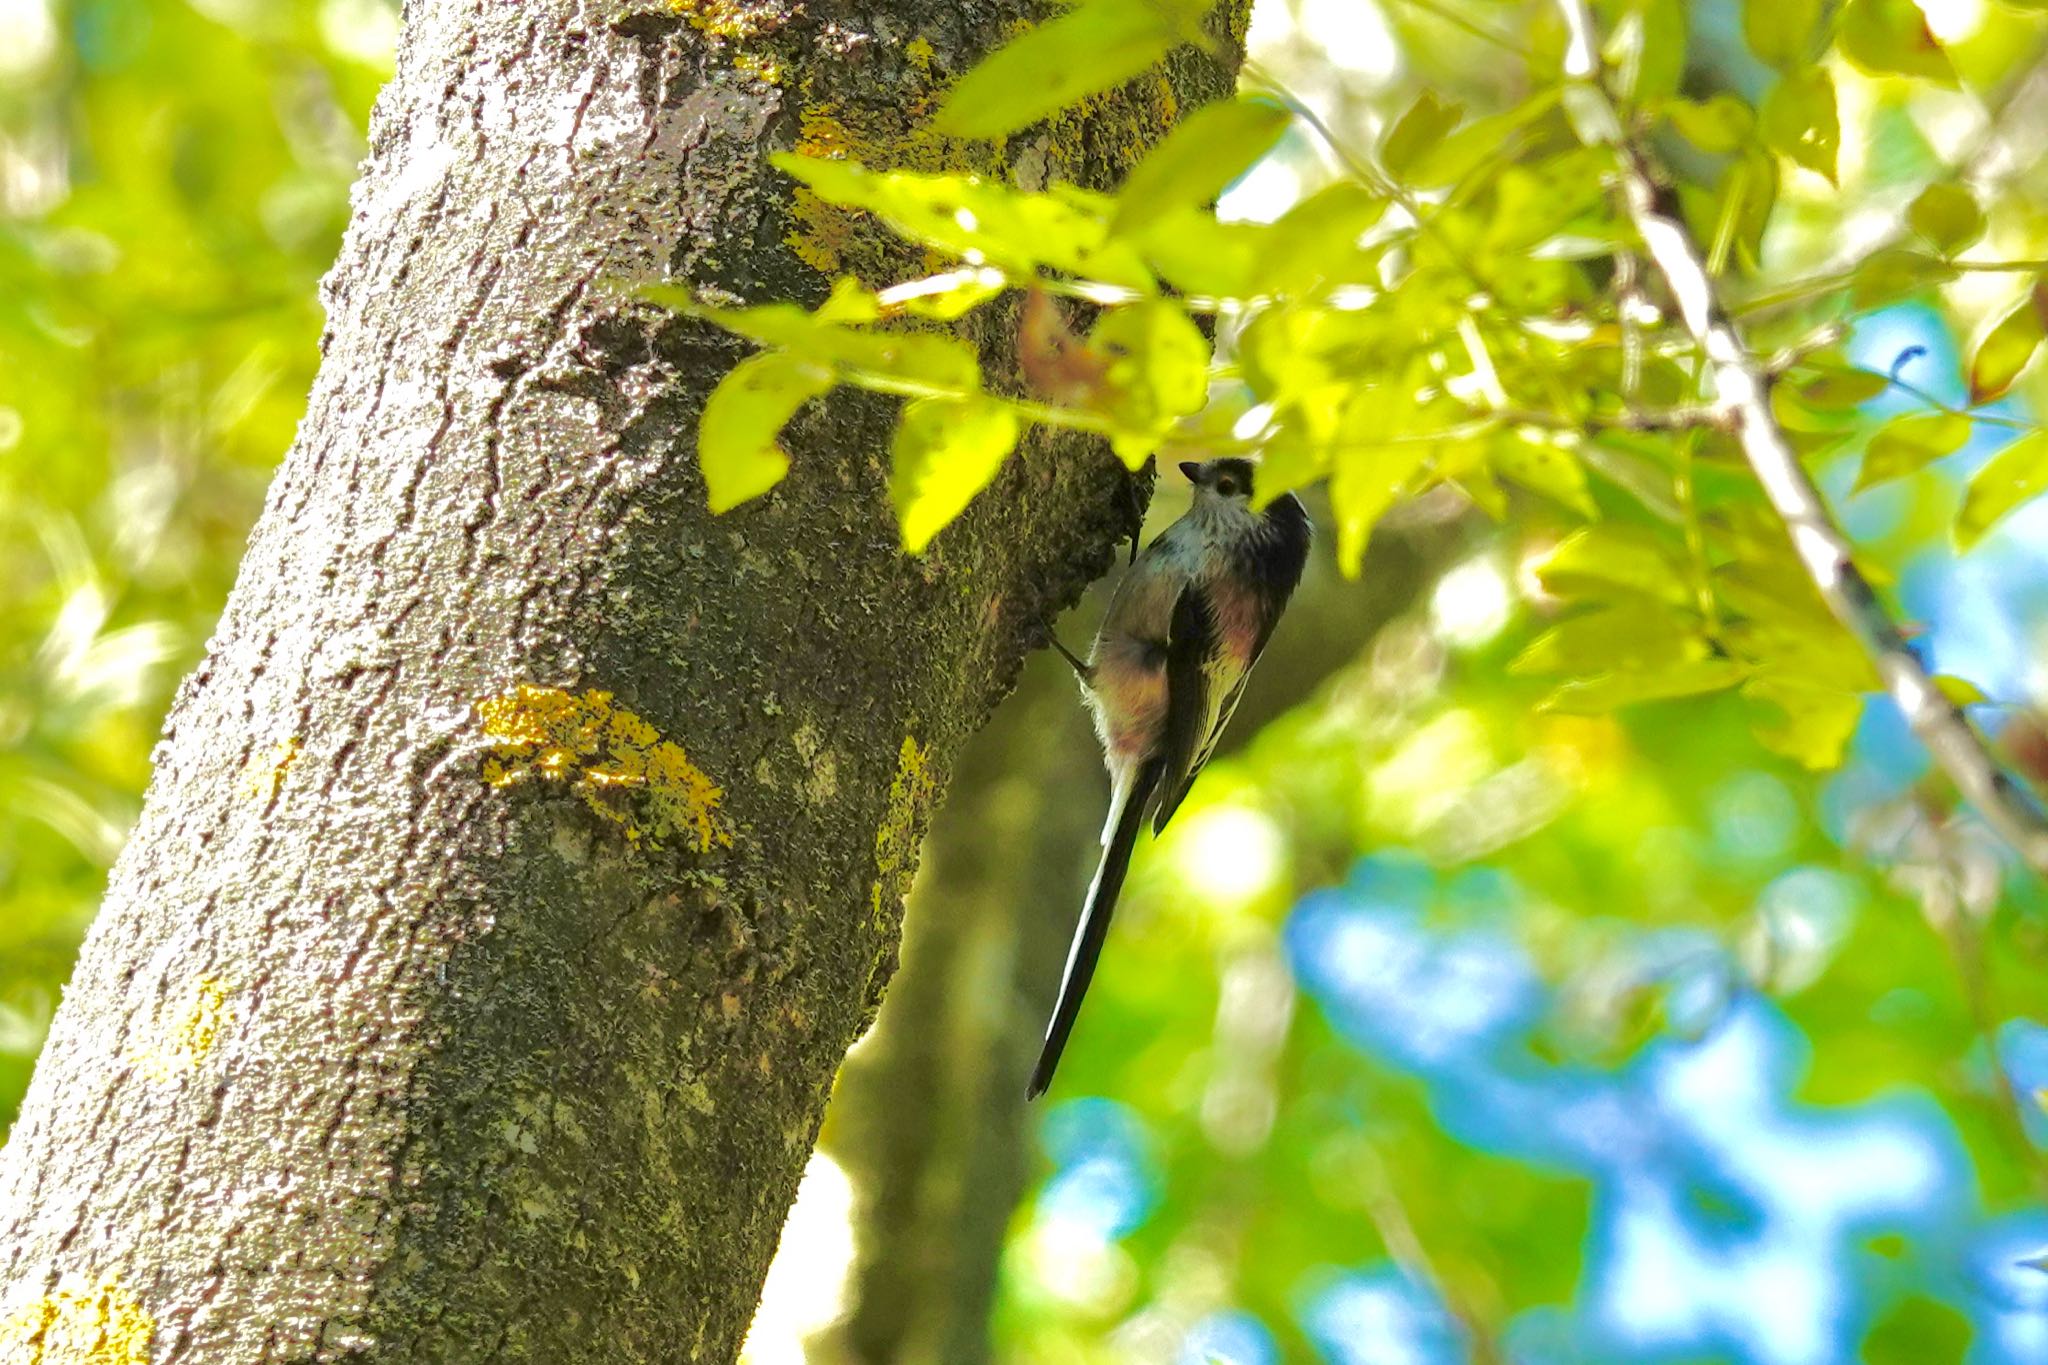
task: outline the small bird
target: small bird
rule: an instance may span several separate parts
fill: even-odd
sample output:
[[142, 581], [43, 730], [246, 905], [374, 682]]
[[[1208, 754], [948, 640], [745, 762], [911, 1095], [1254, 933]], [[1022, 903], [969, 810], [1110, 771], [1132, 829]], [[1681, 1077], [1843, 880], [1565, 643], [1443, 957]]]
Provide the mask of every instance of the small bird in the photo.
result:
[[1255, 466], [1238, 457], [1180, 464], [1195, 489], [1191, 508], [1146, 548], [1119, 584], [1085, 662], [1054, 639], [1052, 643], [1079, 675], [1111, 777], [1111, 802], [1102, 837], [1103, 853], [1085, 903], [1027, 1097], [1043, 1094], [1061, 1057], [1096, 965], [1139, 832], [1150, 810], [1155, 833], [1163, 830], [1209, 758], [1243, 694], [1248, 679], [1304, 570], [1312, 528], [1301, 501], [1289, 492], [1256, 511], [1251, 504]]

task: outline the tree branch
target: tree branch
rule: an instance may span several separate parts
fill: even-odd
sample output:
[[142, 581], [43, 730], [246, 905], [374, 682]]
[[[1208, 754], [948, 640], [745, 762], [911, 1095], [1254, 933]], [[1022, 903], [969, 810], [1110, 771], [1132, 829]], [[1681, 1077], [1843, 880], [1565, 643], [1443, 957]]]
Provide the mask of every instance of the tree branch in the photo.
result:
[[1585, 0], [1557, 0], [1570, 37], [1565, 54], [1567, 108], [1583, 141], [1611, 146], [1619, 158], [1623, 199], [1641, 238], [1677, 303], [1686, 326], [1705, 354], [1714, 393], [1768, 499], [1786, 526], [1794, 548], [1829, 608], [1860, 644], [1915, 733], [1988, 824], [2038, 872], [2048, 876], [2048, 820], [1997, 764], [1980, 733], [1942, 693], [1854, 563], [1853, 547], [1838, 527], [1771, 413], [1766, 367], [1751, 353], [1717, 297], [1705, 261], [1675, 208], [1667, 204], [1640, 149], [1625, 136], [1617, 110], [1599, 80], [1597, 45]]

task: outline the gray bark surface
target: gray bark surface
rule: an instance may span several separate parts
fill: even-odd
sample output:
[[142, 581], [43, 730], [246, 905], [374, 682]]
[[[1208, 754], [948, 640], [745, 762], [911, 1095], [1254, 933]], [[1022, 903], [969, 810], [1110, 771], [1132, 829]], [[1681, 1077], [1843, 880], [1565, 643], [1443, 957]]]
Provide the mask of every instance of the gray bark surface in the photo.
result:
[[[821, 254], [858, 270], [890, 264], [880, 240], [804, 219], [762, 154], [830, 134], [877, 160], [988, 159], [990, 169], [1106, 184], [1182, 109], [1227, 91], [1230, 73], [1188, 48], [1167, 69], [994, 153], [934, 145], [905, 120], [1024, 13], [1003, 0], [741, 6], [421, 0], [408, 4], [397, 75], [379, 102], [347, 240], [325, 289], [330, 321], [306, 421], [273, 486], [217, 634], [171, 710], [142, 817], [113, 875], [0, 1167], [0, 1361], [726, 1361], [735, 1356], [842, 1055], [871, 1017], [894, 960], [902, 890], [943, 776], [1057, 608], [1104, 568], [1127, 520], [1123, 474], [1097, 445], [1034, 435], [991, 492], [920, 561], [899, 552], [884, 482], [890, 407], [837, 394], [799, 419], [783, 488], [722, 518], [707, 514], [692, 445], [701, 399], [740, 353], [728, 340], [630, 299], [635, 282], [682, 279], [754, 300], [822, 297]], [[486, 731], [491, 702], [542, 688], [506, 710], [529, 724], [547, 703], [603, 735], [551, 768]], [[716, 785], [717, 799], [646, 775], [658, 763]]]

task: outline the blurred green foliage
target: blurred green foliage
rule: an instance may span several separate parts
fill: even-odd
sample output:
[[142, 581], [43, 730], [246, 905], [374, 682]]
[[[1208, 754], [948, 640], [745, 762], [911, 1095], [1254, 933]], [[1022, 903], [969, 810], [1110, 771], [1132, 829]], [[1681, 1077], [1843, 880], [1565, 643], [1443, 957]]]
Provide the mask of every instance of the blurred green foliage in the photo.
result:
[[290, 440], [313, 374], [321, 317], [316, 284], [338, 247], [370, 102], [387, 71], [396, 8], [374, 0], [250, 4], [235, 0], [7, 0], [0, 13], [0, 299], [0, 1124], [11, 1120], [58, 991], [148, 777], [148, 754], [177, 678], [194, 663], [222, 604], [271, 470]]

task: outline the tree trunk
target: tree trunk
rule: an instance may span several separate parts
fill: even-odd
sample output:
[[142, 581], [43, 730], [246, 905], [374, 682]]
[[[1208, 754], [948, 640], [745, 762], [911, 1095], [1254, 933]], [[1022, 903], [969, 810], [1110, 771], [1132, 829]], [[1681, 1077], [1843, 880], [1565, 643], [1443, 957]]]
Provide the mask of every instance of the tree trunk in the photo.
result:
[[[724, 1361], [735, 1355], [840, 1059], [879, 1002], [917, 842], [956, 751], [1009, 684], [1048, 615], [1104, 567], [1125, 521], [1122, 475], [1098, 447], [1039, 436], [923, 561], [899, 553], [884, 484], [888, 408], [839, 395], [798, 424], [792, 475], [776, 494], [719, 519], [706, 513], [691, 442], [701, 398], [737, 356], [728, 342], [631, 300], [635, 283], [673, 277], [750, 298], [821, 296], [827, 269], [896, 269], [881, 233], [788, 197], [761, 157], [786, 145], [1105, 184], [1183, 109], [1227, 91], [1231, 73], [1196, 51], [995, 154], [924, 134], [919, 112], [1022, 14], [1005, 0], [899, 0], [888, 7], [680, 0], [674, 5], [422, 0], [409, 5], [397, 76], [379, 103], [350, 231], [327, 288], [330, 323], [308, 415], [269, 497], [217, 635], [171, 711], [146, 806], [88, 939], [0, 1169], [0, 1360], [244, 1361]], [[1215, 31], [1230, 52], [1242, 36], [1242, 4]]]

